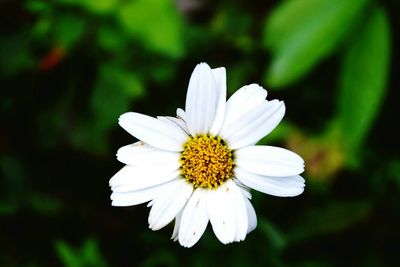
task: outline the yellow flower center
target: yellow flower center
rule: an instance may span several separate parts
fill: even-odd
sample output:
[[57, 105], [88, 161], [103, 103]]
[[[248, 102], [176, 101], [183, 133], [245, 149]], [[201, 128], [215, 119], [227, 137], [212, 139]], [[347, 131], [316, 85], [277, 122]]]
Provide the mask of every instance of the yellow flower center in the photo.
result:
[[208, 135], [200, 135], [202, 136], [190, 137], [184, 145], [184, 150], [181, 155], [180, 161], [181, 165], [181, 174], [188, 181], [192, 183], [195, 188], [199, 187], [206, 188], [215, 189], [233, 175], [233, 159], [231, 150], [226, 145], [223, 140], [219, 137], [216, 138]]

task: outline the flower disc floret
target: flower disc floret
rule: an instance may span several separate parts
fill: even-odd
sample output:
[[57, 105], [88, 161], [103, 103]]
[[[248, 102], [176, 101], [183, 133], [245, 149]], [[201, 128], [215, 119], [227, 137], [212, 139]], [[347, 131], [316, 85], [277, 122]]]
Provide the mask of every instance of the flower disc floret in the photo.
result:
[[206, 188], [215, 189], [225, 181], [233, 176], [233, 157], [232, 152], [221, 138], [207, 135], [200, 135], [202, 136], [190, 137], [184, 145], [184, 151], [182, 152], [180, 160], [181, 164], [181, 172], [183, 177], [188, 181], [192, 183], [195, 188], [199, 187]]

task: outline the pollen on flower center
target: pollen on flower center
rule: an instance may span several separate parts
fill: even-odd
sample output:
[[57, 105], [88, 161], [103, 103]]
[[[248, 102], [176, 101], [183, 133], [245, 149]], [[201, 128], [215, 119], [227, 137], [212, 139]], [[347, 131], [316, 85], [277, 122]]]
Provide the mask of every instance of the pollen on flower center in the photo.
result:
[[190, 137], [184, 145], [184, 151], [182, 152], [180, 160], [181, 164], [181, 171], [186, 180], [191, 182], [195, 188], [199, 187], [212, 189], [216, 188], [229, 178], [232, 177], [233, 171], [233, 160], [231, 151], [220, 137], [214, 137], [206, 135], [200, 135], [202, 136]]

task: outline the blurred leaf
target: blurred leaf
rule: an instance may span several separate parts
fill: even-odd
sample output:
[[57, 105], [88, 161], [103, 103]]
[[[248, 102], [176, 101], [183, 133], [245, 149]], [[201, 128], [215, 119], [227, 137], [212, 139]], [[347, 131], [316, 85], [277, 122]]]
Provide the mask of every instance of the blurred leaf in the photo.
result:
[[284, 121], [281, 121], [275, 129], [269, 134], [257, 142], [258, 145], [271, 145], [271, 144], [285, 140], [289, 135], [291, 133], [295, 132], [296, 130], [293, 125]]
[[391, 163], [390, 161], [387, 168], [388, 172], [388, 177], [394, 182], [398, 189], [400, 189], [400, 159], [396, 159], [398, 160], [393, 160]]
[[113, 12], [117, 6], [119, 2], [119, 0], [57, 0], [61, 3], [67, 5], [73, 5], [81, 7], [85, 9], [90, 12], [97, 14], [105, 14]]
[[27, 175], [25, 167], [21, 161], [16, 157], [9, 155], [0, 155], [0, 173], [3, 178], [2, 181], [2, 189], [5, 190], [4, 194], [15, 200], [21, 198], [27, 194], [28, 188]]
[[126, 37], [121, 34], [121, 32], [107, 25], [98, 28], [98, 37], [97, 35], [99, 45], [104, 49], [110, 51], [114, 52], [119, 53], [125, 49], [126, 42], [125, 38]]
[[245, 52], [249, 52], [253, 47], [253, 40], [251, 37], [250, 32], [252, 28], [253, 20], [252, 14], [244, 13], [243, 10], [234, 8], [233, 9], [231, 5], [230, 8], [221, 9], [216, 15], [212, 23], [211, 28], [219, 38], [223, 39], [230, 44]]
[[34, 65], [34, 61], [32, 56], [31, 56], [29, 47], [30, 45], [30, 33], [23, 31], [12, 34], [6, 37], [0, 37], [0, 75], [13, 75], [20, 71], [32, 68]]
[[0, 158], [0, 175], [4, 178], [1, 185], [2, 191], [4, 189], [3, 196], [5, 196], [4, 201], [0, 202], [0, 215], [5, 215], [15, 213], [20, 207], [26, 207], [43, 214], [50, 215], [54, 215], [59, 211], [61, 204], [59, 200], [52, 198], [36, 192], [31, 187], [30, 182], [27, 178], [26, 167], [18, 158], [12, 156], [2, 155]]
[[17, 211], [18, 207], [14, 204], [5, 202], [0, 202], [0, 216], [7, 216], [13, 214]]
[[[176, 75], [177, 67], [171, 62], [164, 62], [160, 61], [156, 63], [158, 64], [151, 65], [149, 68], [148, 66], [149, 70], [147, 73], [150, 77], [151, 80], [154, 80], [154, 82], [158, 82], [164, 86], [165, 86], [165, 82], [170, 80], [171, 79]], [[145, 69], [145, 67], [142, 68]]]
[[184, 54], [183, 33], [183, 24], [176, 8], [172, 1], [148, 0], [139, 0], [127, 2], [121, 6], [118, 16], [119, 21], [126, 31], [128, 35], [141, 41], [142, 45], [149, 48], [154, 51], [172, 58], [179, 58]]
[[41, 13], [50, 11], [50, 5], [48, 2], [40, 0], [29, 0], [24, 3], [26, 9], [32, 12]]
[[321, 261], [314, 260], [310, 259], [309, 259], [304, 262], [296, 264], [297, 267], [327, 267], [332, 266], [331, 264]]
[[227, 86], [228, 94], [232, 95], [234, 93], [243, 86], [247, 84], [248, 82], [249, 77], [256, 71], [256, 68], [251, 60], [243, 60], [238, 62], [237, 63], [237, 64], [231, 66], [227, 66], [229, 78], [227, 80]]
[[[306, 163], [306, 168], [307, 176], [313, 181], [326, 181], [329, 179], [334, 177], [337, 172], [343, 168], [345, 155], [344, 154], [342, 145], [336, 129], [329, 128], [325, 133], [316, 136], [303, 134], [301, 131], [292, 131], [288, 133], [286, 140], [286, 144], [289, 149], [301, 155]], [[312, 190], [316, 189], [315, 184], [312, 189]]]
[[29, 198], [32, 209], [42, 214], [49, 216], [53, 216], [57, 214], [60, 211], [62, 203], [57, 199], [43, 195], [43, 194], [34, 193]]
[[131, 101], [144, 95], [144, 88], [140, 77], [134, 73], [117, 66], [109, 65], [103, 65], [100, 70], [98, 80], [96, 84], [95, 89], [90, 100], [91, 107], [95, 114], [96, 118], [96, 127], [100, 130], [107, 129], [115, 124], [122, 113], [128, 111]]
[[82, 250], [82, 255], [85, 260], [86, 258], [87, 265], [93, 266], [100, 267], [106, 266], [105, 260], [104, 260], [98, 247], [97, 241], [96, 241], [92, 239], [88, 239], [85, 243]]
[[180, 264], [178, 264], [179, 261], [176, 254], [171, 251], [163, 250], [158, 250], [151, 255], [139, 266], [144, 267], [154, 267], [163, 266], [167, 267], [167, 266], [171, 267], [176, 266], [180, 266]]
[[273, 53], [273, 59], [265, 77], [265, 82], [272, 87], [282, 87], [291, 84], [311, 70], [320, 60], [330, 54], [356, 22], [369, 0], [356, 0], [352, 1], [344, 0], [292, 0], [285, 1], [275, 10], [271, 14], [268, 18], [265, 25], [264, 38], [263, 36], [265, 46], [271, 49]]
[[57, 241], [55, 245], [58, 256], [66, 267], [77, 267], [81, 266], [79, 256], [75, 255], [78, 254], [67, 244], [63, 241]]
[[33, 38], [39, 40], [42, 38], [46, 38], [46, 36], [50, 31], [52, 28], [52, 21], [49, 17], [43, 16], [37, 20], [33, 26], [31, 31], [32, 35]]
[[63, 241], [57, 241], [55, 244], [56, 251], [60, 259], [63, 263], [65, 267], [103, 267], [107, 266], [99, 250], [98, 246], [97, 241], [91, 239], [87, 239], [85, 243], [83, 244], [82, 248], [78, 249], [73, 248], [69, 245]]
[[327, 205], [320, 208], [313, 207], [313, 210], [304, 214], [299, 222], [294, 225], [297, 225], [289, 231], [287, 236], [290, 242], [298, 242], [304, 240], [310, 239], [316, 236], [326, 234], [343, 230], [363, 220], [369, 213], [371, 209], [370, 203], [358, 201], [360, 202], [331, 202]]
[[385, 95], [390, 57], [390, 34], [389, 23], [385, 11], [377, 7], [369, 17], [367, 21], [360, 32], [354, 37], [354, 41], [347, 51], [344, 57], [341, 72], [339, 83], [338, 112], [338, 120], [346, 150], [351, 155], [355, 155], [362, 144], [378, 112]]
[[100, 69], [95, 87], [90, 98], [90, 105], [93, 115], [92, 119], [83, 120], [81, 125], [75, 130], [72, 137], [72, 141], [77, 147], [86, 149], [92, 152], [103, 153], [107, 151], [107, 145], [106, 138], [110, 128], [116, 126], [118, 121], [118, 117], [123, 113], [128, 111], [132, 101], [143, 96], [145, 92], [141, 78], [138, 75], [119, 66], [104, 64]]
[[269, 240], [271, 244], [273, 249], [279, 250], [283, 249], [286, 245], [287, 244], [286, 239], [286, 237], [281, 233], [279, 229], [275, 228], [277, 227], [264, 218], [259, 217], [257, 225], [261, 229], [259, 230], [263, 233], [267, 240]]
[[81, 17], [69, 15], [63, 15], [57, 17], [53, 23], [52, 28], [53, 26], [53, 33], [55, 36], [56, 42], [60, 44], [65, 48], [69, 48], [75, 44], [82, 36], [84, 32], [85, 28], [85, 22]]

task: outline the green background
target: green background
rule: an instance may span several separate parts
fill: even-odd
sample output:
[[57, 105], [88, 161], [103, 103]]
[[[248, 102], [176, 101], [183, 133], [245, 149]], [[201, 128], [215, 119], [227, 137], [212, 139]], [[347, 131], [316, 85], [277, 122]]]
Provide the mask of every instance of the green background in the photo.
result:
[[[397, 266], [399, 251], [400, 200], [399, 89], [399, 19], [400, 3], [395, 0], [288, 0], [284, 1], [138, 0], [0, 0], [0, 266], [63, 266], [67, 267], [120, 266]], [[117, 148], [136, 141], [117, 124], [119, 115], [130, 110], [152, 115], [175, 115], [176, 107], [183, 107], [190, 74], [197, 63], [203, 60], [213, 67], [226, 66], [229, 95], [248, 83], [259, 83], [270, 92], [268, 98], [284, 100], [287, 108], [286, 116], [276, 130], [259, 143], [289, 148], [302, 156], [306, 163], [306, 188], [303, 194], [294, 198], [279, 198], [254, 192], [253, 201], [258, 217], [258, 227], [242, 242], [223, 246], [214, 236], [210, 227], [196, 246], [188, 250], [171, 241], [172, 224], [157, 232], [149, 230], [147, 224], [148, 209], [144, 205], [122, 208], [111, 207], [108, 179], [123, 166], [115, 158]]]

